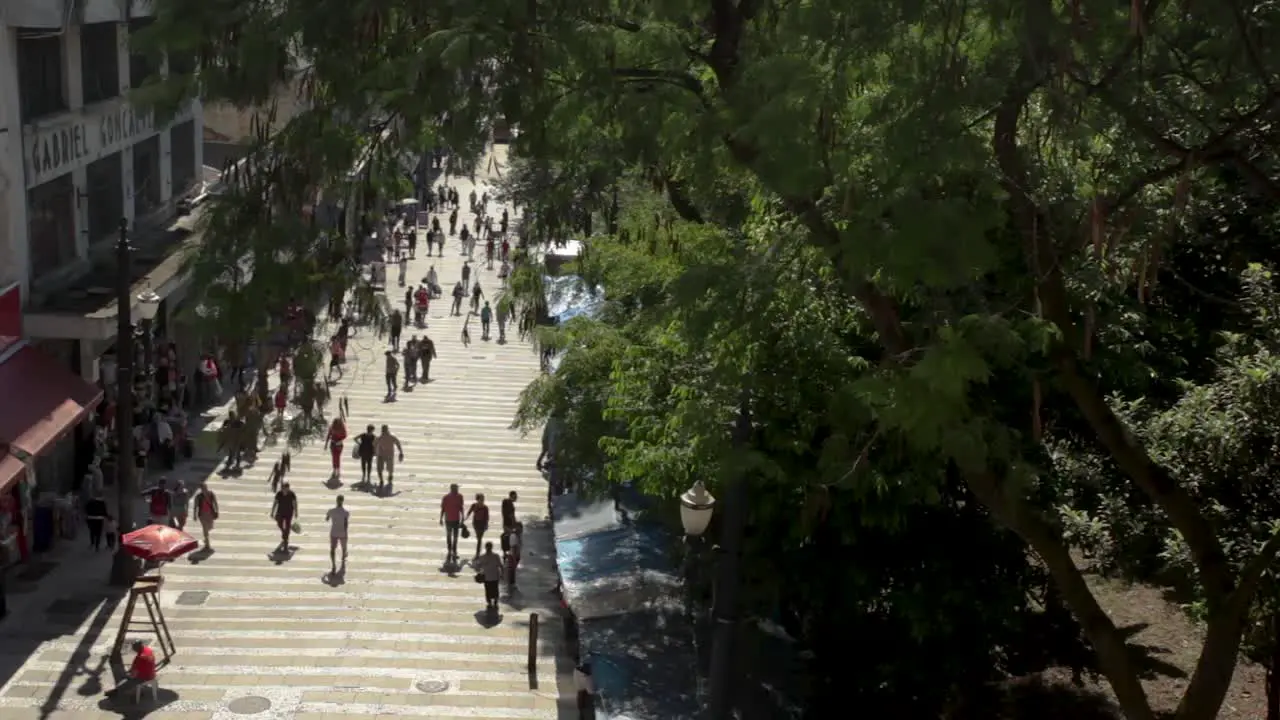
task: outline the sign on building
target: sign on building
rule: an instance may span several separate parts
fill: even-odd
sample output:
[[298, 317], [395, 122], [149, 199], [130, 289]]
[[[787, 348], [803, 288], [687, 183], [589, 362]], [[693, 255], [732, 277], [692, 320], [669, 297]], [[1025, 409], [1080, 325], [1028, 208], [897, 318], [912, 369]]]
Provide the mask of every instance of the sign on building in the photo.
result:
[[[68, 172], [120, 151], [165, 129], [156, 127], [153, 111], [134, 108], [122, 98], [114, 101], [96, 104], [82, 110], [65, 113], [24, 126], [22, 131], [26, 189], [33, 188]], [[174, 117], [171, 124], [190, 119], [191, 111], [189, 107]]]

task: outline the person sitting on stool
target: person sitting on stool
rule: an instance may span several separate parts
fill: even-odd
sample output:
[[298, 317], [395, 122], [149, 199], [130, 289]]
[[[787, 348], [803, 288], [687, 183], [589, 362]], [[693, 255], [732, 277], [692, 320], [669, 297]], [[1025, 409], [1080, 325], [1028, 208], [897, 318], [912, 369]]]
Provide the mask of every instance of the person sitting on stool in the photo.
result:
[[134, 687], [133, 699], [136, 705], [141, 702], [142, 691], [144, 687], [150, 688], [153, 702], [158, 700], [157, 662], [153, 651], [144, 640], [132, 640], [131, 647], [135, 655], [125, 680], [105, 694], [109, 697], [114, 696], [127, 685], [132, 683]]

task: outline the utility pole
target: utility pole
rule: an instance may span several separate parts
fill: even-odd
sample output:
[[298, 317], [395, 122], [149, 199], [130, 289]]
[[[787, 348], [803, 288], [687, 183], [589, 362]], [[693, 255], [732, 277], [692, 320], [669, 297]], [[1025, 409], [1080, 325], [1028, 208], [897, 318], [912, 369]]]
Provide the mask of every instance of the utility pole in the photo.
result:
[[[137, 496], [133, 439], [133, 413], [134, 354], [131, 287], [132, 283], [131, 256], [128, 240], [128, 221], [123, 217], [120, 221], [117, 249], [117, 333], [116, 344], [117, 366], [117, 405], [115, 415], [117, 450], [116, 456], [117, 526], [120, 537], [133, 530], [133, 516], [134, 503]], [[110, 584], [120, 587], [132, 586], [138, 571], [137, 560], [125, 551], [122, 542], [117, 542], [111, 568]]]
[[[740, 623], [738, 606], [741, 582], [741, 548], [747, 526], [749, 495], [747, 471], [744, 470], [727, 484], [724, 500], [724, 508], [719, 557], [715, 561], [715, 574], [711, 660], [710, 667], [708, 720], [731, 720], [734, 716], [735, 694], [733, 689], [742, 685], [735, 680], [735, 659], [736, 643]], [[736, 420], [733, 435], [733, 443], [739, 457], [744, 455], [749, 445], [752, 432], [752, 422], [745, 399]]]

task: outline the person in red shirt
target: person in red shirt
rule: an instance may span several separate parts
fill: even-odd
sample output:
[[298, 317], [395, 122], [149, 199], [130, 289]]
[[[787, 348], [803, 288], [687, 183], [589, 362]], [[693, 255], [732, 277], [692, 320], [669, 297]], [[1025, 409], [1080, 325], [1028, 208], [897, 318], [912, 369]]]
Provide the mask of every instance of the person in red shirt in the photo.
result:
[[451, 484], [449, 493], [442, 498], [441, 504], [440, 523], [446, 527], [447, 555], [447, 563], [458, 563], [457, 544], [462, 527], [464, 518], [465, 501], [457, 484]]
[[283, 424], [284, 412], [287, 406], [288, 397], [287, 396], [287, 385], [282, 383], [278, 388], [274, 398], [274, 404], [276, 412], [276, 422], [278, 426]]
[[140, 702], [143, 688], [150, 688], [153, 702], [157, 699], [158, 688], [157, 673], [157, 662], [153, 650], [142, 640], [136, 640], [131, 644], [135, 654], [129, 672], [129, 679], [135, 683], [134, 698], [135, 703]]
[[293, 376], [291, 360], [287, 354], [282, 354], [279, 361], [278, 370], [279, 379], [282, 387], [288, 388], [291, 384]]

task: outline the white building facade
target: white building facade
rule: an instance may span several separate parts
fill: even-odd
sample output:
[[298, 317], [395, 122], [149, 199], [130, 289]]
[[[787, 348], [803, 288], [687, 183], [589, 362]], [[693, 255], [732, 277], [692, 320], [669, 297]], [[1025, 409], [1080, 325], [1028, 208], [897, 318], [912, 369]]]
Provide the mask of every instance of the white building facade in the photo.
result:
[[127, 219], [138, 247], [131, 262], [133, 295], [148, 287], [164, 299], [153, 330], [158, 338], [182, 337], [175, 323], [187, 282], [178, 249], [190, 243], [190, 219], [179, 219], [180, 200], [200, 192], [203, 182], [201, 105], [195, 101], [174, 117], [158, 121], [154, 114], [129, 102], [129, 91], [156, 74], [168, 72], [171, 60], [157, 63], [131, 50], [130, 40], [149, 23], [149, 0], [0, 0], [0, 399], [0, 496], [0, 566], [39, 551], [22, 533], [31, 529], [30, 505], [40, 493], [65, 491], [83, 471], [90, 419], [110, 382], [100, 375], [100, 358], [114, 347], [116, 322], [114, 250], [121, 218]]
[[201, 183], [203, 129], [198, 101], [161, 126], [150, 112], [130, 105], [127, 92], [158, 70], [139, 55], [130, 53], [130, 37], [149, 23], [150, 3], [140, 0], [5, 0], [0, 3], [0, 286], [19, 282], [24, 298], [70, 281], [115, 239], [120, 217], [133, 222], [172, 210], [174, 201]]

